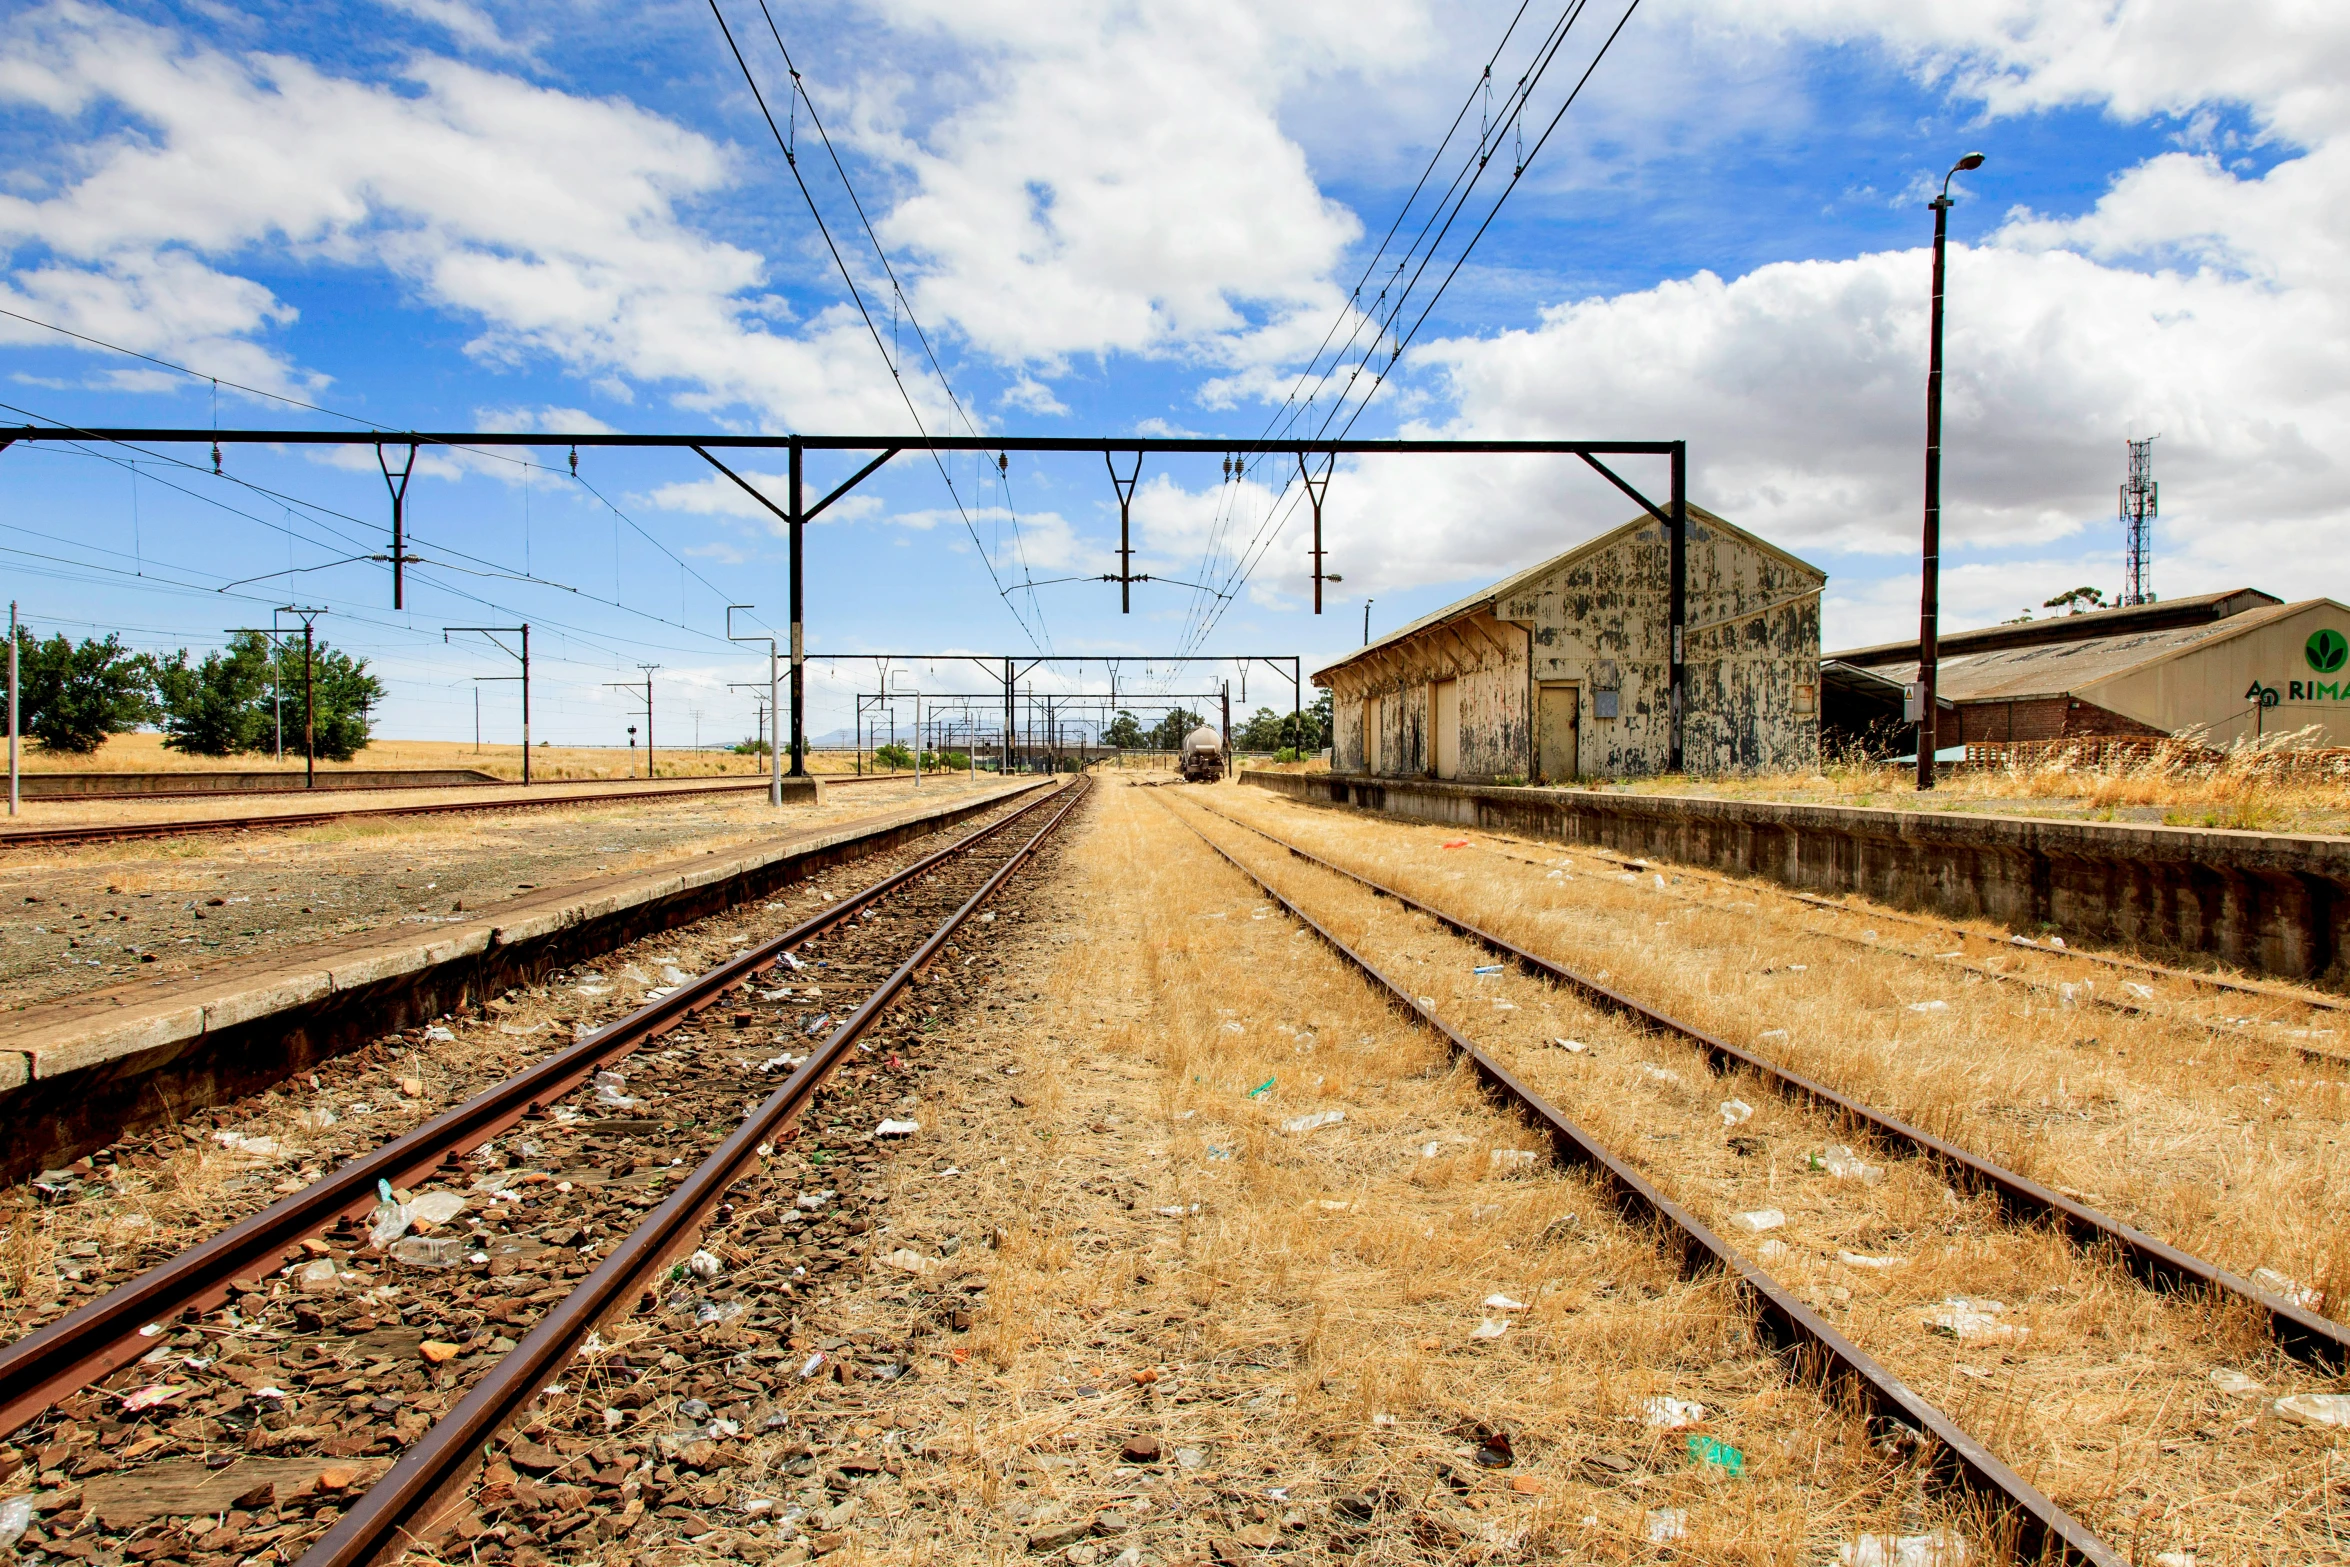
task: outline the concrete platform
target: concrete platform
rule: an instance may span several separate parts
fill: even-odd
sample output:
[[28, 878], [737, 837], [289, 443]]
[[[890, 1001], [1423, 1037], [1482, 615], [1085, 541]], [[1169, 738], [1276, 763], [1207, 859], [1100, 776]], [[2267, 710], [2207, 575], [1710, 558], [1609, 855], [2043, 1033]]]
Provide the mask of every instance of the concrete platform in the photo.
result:
[[1052, 781], [1038, 779], [938, 803], [924, 802], [782, 838], [768, 846], [712, 853], [638, 873], [541, 889], [429, 929], [378, 929], [229, 967], [160, 993], [134, 983], [12, 1013], [0, 1044], [0, 1181], [56, 1166], [137, 1129], [257, 1090], [332, 1056], [637, 939], [770, 894], [823, 869], [884, 851]]
[[306, 785], [304, 772], [297, 768], [226, 771], [197, 770], [154, 772], [25, 772], [20, 775], [20, 798], [27, 799], [162, 797], [213, 794], [312, 792], [406, 788], [520, 787], [489, 773], [473, 769], [328, 769], [317, 772], [315, 785]]
[[1446, 783], [1434, 780], [1243, 770], [1238, 781], [1299, 799], [1609, 849], [1769, 879], [1811, 891], [1860, 894], [1896, 906], [2001, 922], [2018, 931], [2053, 925], [2070, 940], [2089, 939], [2166, 955], [2208, 954], [2250, 971], [2343, 988], [2350, 935], [2350, 839], [2215, 829], [2058, 821], [2037, 818]]

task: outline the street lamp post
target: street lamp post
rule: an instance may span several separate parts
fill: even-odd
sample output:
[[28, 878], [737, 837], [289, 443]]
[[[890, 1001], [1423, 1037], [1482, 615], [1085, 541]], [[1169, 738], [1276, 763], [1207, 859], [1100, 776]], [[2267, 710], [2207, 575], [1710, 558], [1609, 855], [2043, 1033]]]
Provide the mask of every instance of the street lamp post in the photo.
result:
[[1948, 193], [1950, 180], [1958, 172], [1979, 168], [1986, 159], [1979, 151], [1963, 155], [1946, 175], [1939, 195], [1931, 205], [1935, 218], [1927, 402], [1917, 734], [1917, 788], [1922, 792], [1934, 788], [1937, 738], [1938, 595], [1941, 427], [1946, 220], [1952, 201]]

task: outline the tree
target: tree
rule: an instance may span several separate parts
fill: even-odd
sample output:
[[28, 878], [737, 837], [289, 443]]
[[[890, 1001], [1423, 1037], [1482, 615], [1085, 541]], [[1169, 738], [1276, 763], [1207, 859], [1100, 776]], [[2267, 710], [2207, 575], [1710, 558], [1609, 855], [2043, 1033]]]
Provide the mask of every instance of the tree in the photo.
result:
[[772, 744], [763, 738], [751, 737], [735, 743], [730, 749], [733, 754], [765, 757], [772, 751]]
[[1151, 750], [1180, 751], [1185, 735], [1205, 722], [1199, 715], [1178, 707], [1168, 712], [1148, 734], [1146, 743]]
[[2081, 586], [2057, 595], [2044, 603], [2043, 608], [2062, 608], [2069, 614], [2079, 613], [2084, 609], [2104, 608], [2102, 590], [2086, 586]]
[[1143, 748], [1147, 741], [1147, 736], [1133, 712], [1121, 709], [1101, 733], [1102, 744], [1123, 750]]
[[1284, 730], [1291, 727], [1286, 715], [1277, 714], [1269, 707], [1261, 707], [1240, 726], [1233, 739], [1236, 750], [1259, 752], [1273, 752], [1288, 743], [1284, 736]]
[[[155, 683], [160, 702], [165, 748], [216, 757], [262, 748], [274, 735], [267, 640], [257, 632], [234, 635], [228, 647], [209, 652], [197, 663], [184, 648], [155, 664]], [[299, 736], [299, 683], [291, 728]]]
[[[125, 648], [115, 634], [74, 644], [60, 634], [38, 641], [28, 626], [18, 626], [19, 708], [24, 731], [46, 751], [85, 755], [98, 749], [112, 733], [128, 731], [155, 717], [150, 660]], [[0, 733], [5, 733], [5, 712], [0, 710]]]
[[887, 765], [893, 770], [912, 767], [914, 760], [911, 750], [903, 744], [895, 741], [876, 746], [873, 754], [876, 762]]
[[[381, 682], [367, 672], [366, 663], [320, 640], [311, 651], [311, 674], [316, 754], [322, 758], [347, 762], [370, 743], [373, 710], [387, 694]], [[276, 656], [290, 743], [299, 736], [305, 655], [302, 645], [290, 637], [283, 640]]]

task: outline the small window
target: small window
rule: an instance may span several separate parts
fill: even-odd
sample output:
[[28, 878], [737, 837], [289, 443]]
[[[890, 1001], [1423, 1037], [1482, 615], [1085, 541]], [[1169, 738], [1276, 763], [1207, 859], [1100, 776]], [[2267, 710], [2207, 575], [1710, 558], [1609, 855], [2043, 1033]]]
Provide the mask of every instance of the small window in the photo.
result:
[[1615, 690], [1600, 690], [1592, 693], [1595, 717], [1602, 719], [1616, 719], [1619, 715], [1619, 692]]
[[1814, 686], [1809, 684], [1797, 684], [1794, 689], [1795, 700], [1794, 704], [1795, 712], [1800, 715], [1809, 715], [1815, 712], [1816, 702]]

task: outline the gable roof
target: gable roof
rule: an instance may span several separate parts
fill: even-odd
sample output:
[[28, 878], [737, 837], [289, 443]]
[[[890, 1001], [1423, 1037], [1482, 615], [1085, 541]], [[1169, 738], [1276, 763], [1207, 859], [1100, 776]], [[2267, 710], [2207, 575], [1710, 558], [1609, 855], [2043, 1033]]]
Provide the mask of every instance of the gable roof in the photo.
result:
[[1958, 702], [2019, 700], [2069, 695], [2098, 682], [2244, 635], [2332, 601], [2320, 598], [2289, 604], [2270, 604], [2200, 624], [2114, 634], [2051, 644], [2000, 648], [1943, 658], [1939, 663], [1936, 677], [1937, 695]]
[[[1315, 684], [1327, 684], [1324, 677], [1382, 649], [1403, 642], [1431, 628], [1491, 608], [1527, 584], [1601, 550], [1635, 532], [1655, 524], [1655, 518], [1644, 512], [1613, 528], [1585, 540], [1560, 553], [1503, 578], [1499, 582], [1412, 621], [1315, 672], [1309, 677]], [[1722, 530], [1751, 547], [1825, 583], [1826, 572], [1691, 502], [1685, 507], [1688, 520]]]
[[[2257, 589], [2241, 588], [2133, 606], [2117, 606], [2039, 620], [1942, 633], [1937, 637], [1937, 649], [1944, 659], [1956, 654], [2077, 642], [2123, 634], [2194, 626], [2208, 628], [2217, 621], [2284, 602]], [[1917, 662], [1921, 645], [1916, 639], [1831, 652], [1824, 656], [1852, 665], [1868, 667]]]

